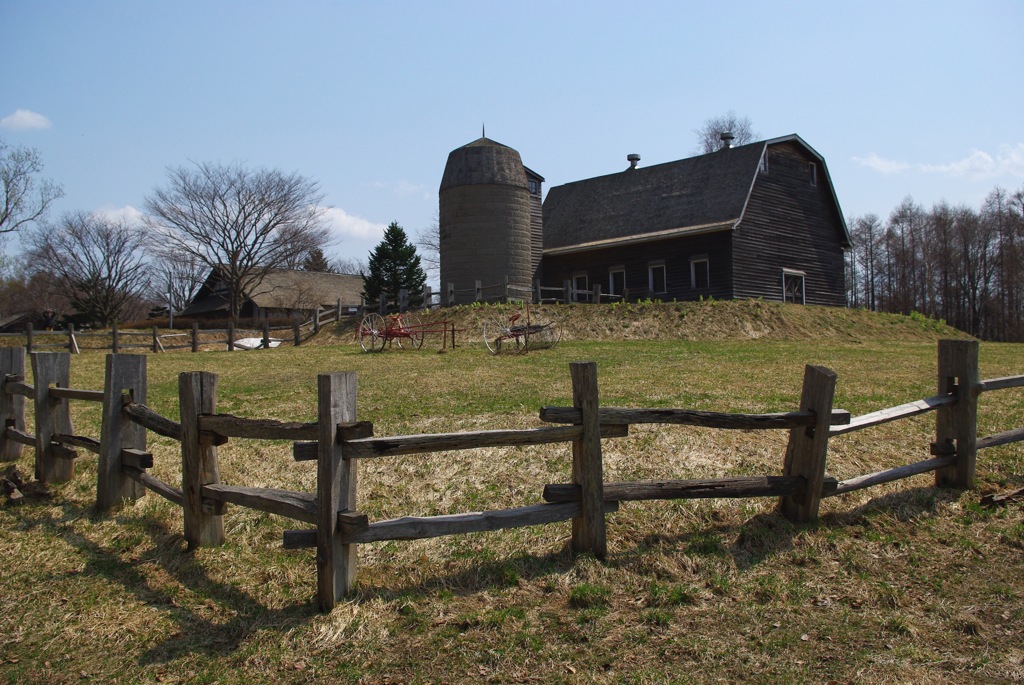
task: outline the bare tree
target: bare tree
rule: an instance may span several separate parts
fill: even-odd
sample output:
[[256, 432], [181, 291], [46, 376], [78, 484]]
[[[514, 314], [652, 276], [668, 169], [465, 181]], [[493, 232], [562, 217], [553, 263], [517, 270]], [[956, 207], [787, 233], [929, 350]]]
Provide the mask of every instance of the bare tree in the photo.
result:
[[152, 266], [153, 277], [151, 281], [150, 297], [155, 301], [168, 306], [175, 312], [181, 311], [191, 303], [209, 273], [210, 269], [193, 254], [185, 253], [164, 253]]
[[44, 218], [51, 204], [64, 195], [63, 188], [49, 180], [36, 178], [43, 168], [39, 152], [33, 148], [21, 147], [11, 147], [0, 139], [0, 226], [0, 235], [16, 231], [30, 223]]
[[354, 258], [346, 258], [338, 257], [330, 261], [331, 270], [335, 273], [351, 275], [365, 273], [368, 269], [366, 261], [362, 259]]
[[168, 169], [169, 187], [156, 190], [146, 201], [149, 221], [164, 249], [193, 256], [208, 267], [220, 269], [227, 287], [231, 318], [237, 321], [244, 294], [258, 285], [270, 270], [298, 265], [309, 251], [328, 244], [329, 232], [324, 220], [325, 207], [321, 205], [323, 197], [318, 183], [297, 174], [286, 174], [281, 171], [209, 164], [197, 164], [192, 168], [181, 167]]
[[419, 249], [421, 264], [431, 277], [439, 276], [440, 266], [440, 227], [439, 214], [435, 214], [434, 218], [429, 227], [417, 231], [415, 244]]
[[51, 275], [59, 291], [84, 320], [105, 326], [135, 312], [148, 286], [148, 269], [142, 253], [147, 240], [142, 228], [127, 223], [81, 212], [65, 214], [56, 226], [42, 225], [28, 238], [31, 246], [30, 262], [36, 270]]
[[698, 142], [695, 154], [707, 154], [721, 149], [727, 145], [721, 138], [723, 133], [730, 132], [734, 137], [731, 144], [736, 146], [754, 142], [760, 135], [752, 130], [752, 121], [747, 117], [738, 117], [734, 111], [730, 110], [727, 114], [707, 119], [701, 128], [695, 130]]

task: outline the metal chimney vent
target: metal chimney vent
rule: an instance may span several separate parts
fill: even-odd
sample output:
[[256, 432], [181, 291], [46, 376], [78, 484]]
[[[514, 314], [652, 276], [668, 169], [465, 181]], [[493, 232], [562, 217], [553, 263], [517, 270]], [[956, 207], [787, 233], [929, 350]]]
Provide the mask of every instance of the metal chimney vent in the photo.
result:
[[627, 160], [630, 164], [630, 169], [636, 169], [637, 165], [641, 158], [639, 154], [633, 153], [627, 155]]
[[720, 134], [720, 139], [723, 144], [722, 149], [729, 149], [733, 147], [732, 143], [735, 138], [734, 134], [730, 131], [725, 131]]

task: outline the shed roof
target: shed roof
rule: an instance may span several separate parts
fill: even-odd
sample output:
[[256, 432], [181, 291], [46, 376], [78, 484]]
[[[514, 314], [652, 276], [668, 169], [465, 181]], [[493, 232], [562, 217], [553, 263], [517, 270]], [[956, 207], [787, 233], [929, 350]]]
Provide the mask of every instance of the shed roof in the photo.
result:
[[[246, 297], [259, 307], [266, 309], [312, 309], [318, 305], [333, 305], [340, 299], [344, 305], [361, 303], [364, 283], [361, 275], [291, 270], [270, 270], [259, 284], [246, 293]], [[215, 268], [208, 277], [204, 286], [181, 315], [187, 316], [229, 310], [227, 297], [220, 293], [217, 285], [220, 279]]]
[[305, 308], [306, 303], [313, 305], [319, 304], [326, 305], [336, 303], [340, 298], [344, 304], [360, 303], [365, 280], [360, 275], [294, 270], [274, 270], [269, 272], [259, 285], [253, 288], [249, 297], [258, 307], [272, 309]]

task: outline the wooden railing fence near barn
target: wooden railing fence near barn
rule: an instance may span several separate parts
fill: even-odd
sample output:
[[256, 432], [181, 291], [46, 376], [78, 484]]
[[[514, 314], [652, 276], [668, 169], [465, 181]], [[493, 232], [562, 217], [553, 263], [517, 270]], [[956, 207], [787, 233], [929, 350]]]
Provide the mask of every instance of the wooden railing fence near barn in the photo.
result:
[[[497, 303], [520, 302], [532, 299], [533, 303], [549, 304], [584, 303], [607, 303], [629, 300], [631, 291], [615, 294], [605, 292], [601, 284], [595, 284], [592, 288], [585, 290], [576, 289], [571, 281], [567, 280], [559, 287], [542, 286], [538, 279], [531, 287], [512, 284], [510, 278], [506, 276], [503, 282], [487, 284], [480, 280], [474, 281], [474, 287], [457, 289], [454, 283], [448, 282], [442, 292], [434, 292], [430, 285], [424, 286], [420, 307], [455, 306], [458, 301], [469, 301], [477, 303]], [[380, 295], [377, 305], [378, 313], [383, 314], [395, 311], [405, 311], [410, 308], [410, 290], [402, 288], [397, 293]]]
[[115, 354], [127, 349], [143, 349], [157, 353], [178, 350], [198, 351], [221, 346], [229, 351], [236, 349], [253, 349], [248, 346], [243, 348], [238, 344], [240, 340], [256, 340], [258, 348], [269, 348], [278, 344], [300, 345], [327, 324], [337, 322], [347, 317], [358, 318], [365, 308], [361, 305], [345, 305], [339, 301], [336, 307], [317, 308], [307, 321], [294, 320], [290, 326], [271, 326], [265, 318], [259, 328], [237, 327], [230, 322], [227, 328], [210, 329], [200, 328], [198, 322], [193, 322], [190, 331], [163, 332], [156, 326], [146, 330], [122, 329], [115, 323], [109, 331], [89, 332], [77, 331], [72, 323], [66, 330], [52, 330], [36, 331], [30, 323], [24, 332], [0, 333], [0, 337], [24, 339], [27, 352], [47, 350], [64, 350], [77, 355], [89, 340], [89, 348], [109, 349]]
[[[217, 375], [203, 371], [179, 374], [179, 422], [159, 415], [146, 406], [146, 355], [108, 354], [104, 390], [83, 390], [70, 388], [70, 353], [37, 352], [30, 355], [34, 384], [27, 384], [24, 348], [0, 348], [0, 411], [6, 428], [0, 436], [0, 459], [19, 459], [23, 445], [34, 446], [36, 479], [57, 483], [71, 479], [79, 449], [98, 454], [96, 509], [103, 513], [152, 491], [183, 508], [184, 535], [190, 546], [220, 545], [226, 540], [223, 518], [228, 503], [293, 518], [310, 528], [284, 533], [285, 548], [316, 548], [318, 604], [325, 612], [353, 588], [357, 565], [356, 545], [375, 541], [416, 539], [572, 521], [572, 550], [606, 556], [605, 516], [625, 500], [779, 497], [781, 513], [795, 522], [814, 520], [821, 499], [934, 470], [937, 486], [973, 487], [977, 450], [1024, 439], [1024, 427], [980, 439], [976, 438], [977, 402], [980, 393], [1024, 386], [1024, 375], [979, 381], [977, 341], [945, 340], [938, 346], [938, 395], [856, 417], [832, 407], [837, 375], [824, 367], [806, 366], [800, 405], [795, 412], [767, 414], [736, 414], [674, 409], [630, 409], [600, 407], [596, 363], [570, 363], [573, 407], [541, 407], [540, 418], [553, 425], [528, 429], [375, 437], [372, 423], [356, 420], [357, 378], [352, 371], [317, 376], [317, 422], [303, 423], [248, 419], [217, 412]], [[459, 450], [572, 442], [571, 483], [545, 485], [542, 502], [511, 509], [370, 522], [359, 510], [356, 474], [356, 460]], [[612, 483], [603, 480], [602, 439], [626, 437], [630, 425], [645, 423], [746, 430], [789, 429], [789, 438], [781, 475]], [[827, 447], [832, 437], [932, 411], [936, 412], [936, 439], [927, 460], [839, 482], [826, 476]], [[223, 484], [220, 479], [217, 448], [234, 437], [293, 441], [293, 459], [317, 462], [316, 493]], [[145, 447], [148, 430], [181, 443], [181, 486], [162, 482], [149, 473], [154, 457]], [[102, 402], [100, 439], [74, 434], [69, 405], [71, 400]], [[34, 400], [35, 435], [25, 432], [27, 399]]]

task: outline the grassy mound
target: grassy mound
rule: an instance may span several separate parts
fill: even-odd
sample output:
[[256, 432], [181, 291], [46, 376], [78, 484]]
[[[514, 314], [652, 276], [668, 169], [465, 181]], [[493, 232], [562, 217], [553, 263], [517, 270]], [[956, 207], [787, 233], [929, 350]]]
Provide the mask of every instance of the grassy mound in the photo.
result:
[[[872, 312], [861, 309], [804, 306], [755, 300], [668, 303], [650, 302], [605, 304], [531, 305], [529, 309], [530, 318], [540, 321], [557, 321], [562, 325], [563, 339], [585, 341], [653, 340], [724, 341], [761, 339], [778, 340], [812, 340], [827, 339], [854, 343], [869, 340], [935, 341], [941, 338], [969, 337], [951, 326], [916, 313], [909, 316]], [[453, 323], [462, 333], [459, 338], [475, 341], [479, 336], [483, 321], [526, 311], [525, 307], [508, 304], [461, 305], [418, 314], [424, 323], [443, 321]], [[353, 340], [353, 320], [325, 329], [323, 343], [331, 344]]]

